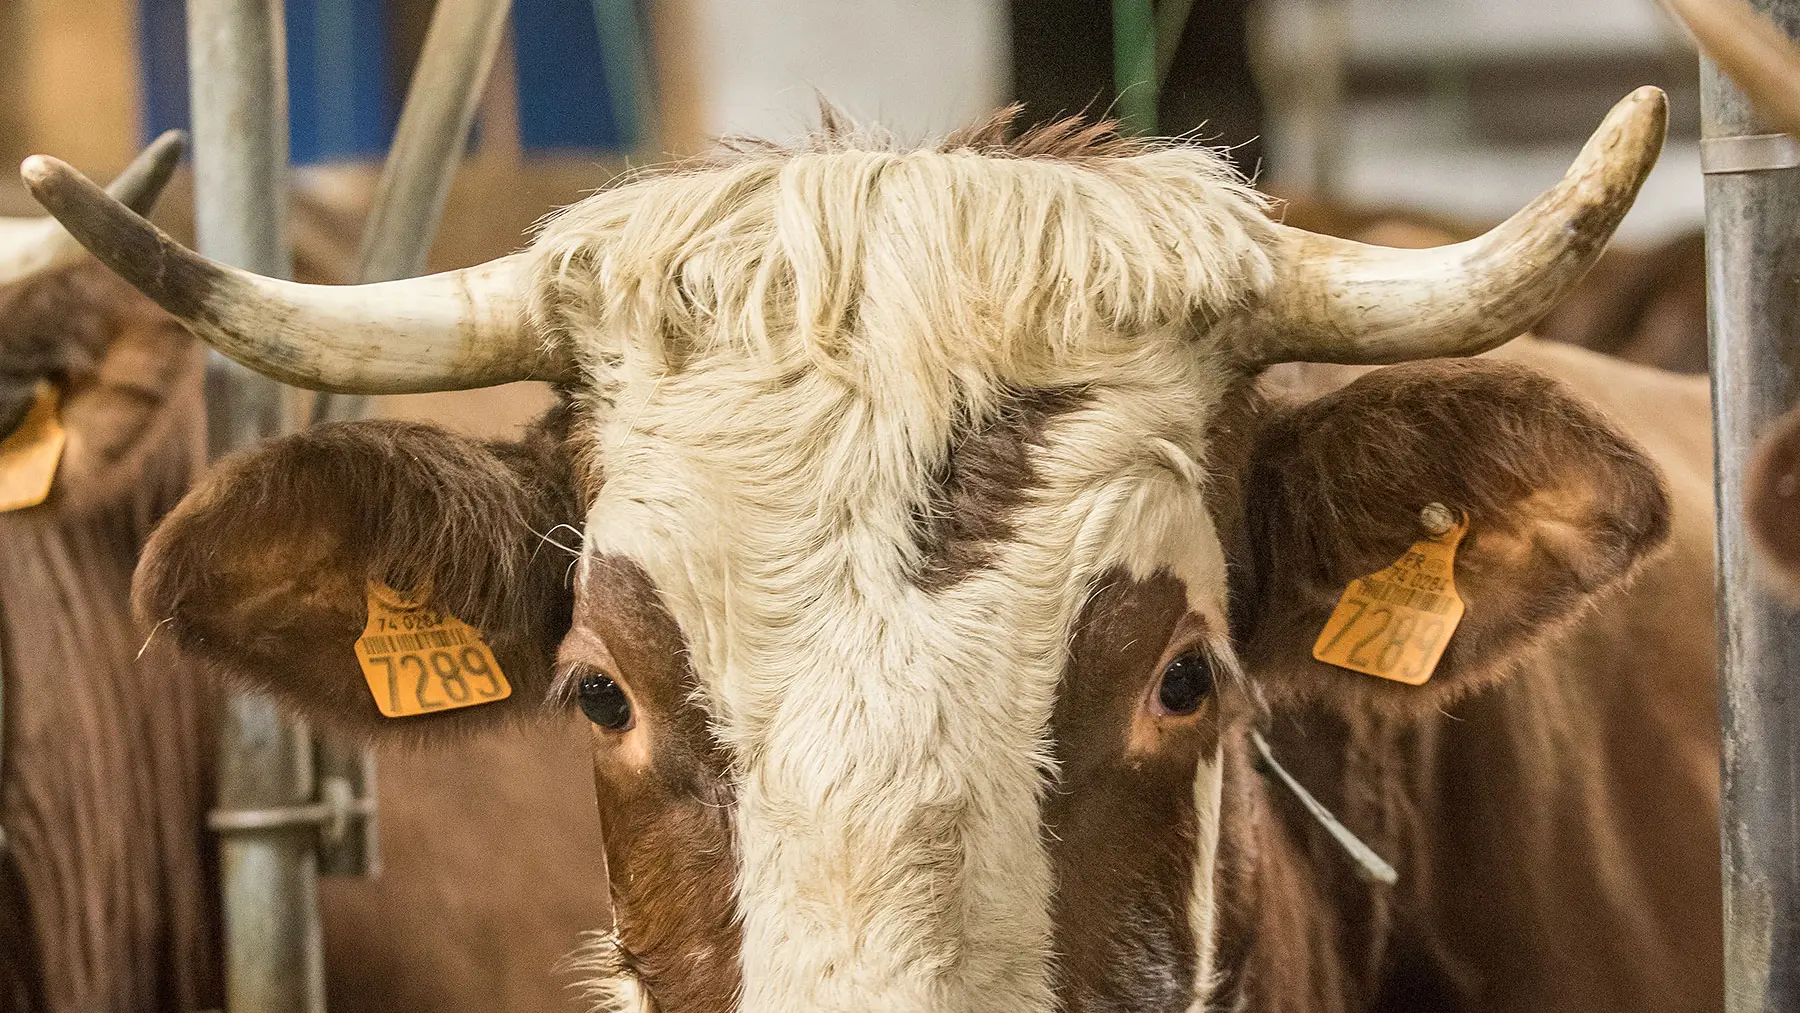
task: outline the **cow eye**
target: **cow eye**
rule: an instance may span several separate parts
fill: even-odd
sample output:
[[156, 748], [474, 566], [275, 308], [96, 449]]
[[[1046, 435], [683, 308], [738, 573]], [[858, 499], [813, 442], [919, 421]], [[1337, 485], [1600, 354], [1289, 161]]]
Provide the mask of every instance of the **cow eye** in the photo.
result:
[[1194, 713], [1212, 689], [1214, 680], [1211, 662], [1204, 653], [1196, 650], [1183, 654], [1169, 663], [1164, 670], [1158, 692], [1158, 702], [1165, 711], [1176, 716]]
[[632, 714], [629, 700], [620, 686], [612, 678], [597, 672], [589, 672], [580, 679], [577, 690], [580, 707], [585, 715], [596, 724], [613, 730], [624, 730], [631, 724]]

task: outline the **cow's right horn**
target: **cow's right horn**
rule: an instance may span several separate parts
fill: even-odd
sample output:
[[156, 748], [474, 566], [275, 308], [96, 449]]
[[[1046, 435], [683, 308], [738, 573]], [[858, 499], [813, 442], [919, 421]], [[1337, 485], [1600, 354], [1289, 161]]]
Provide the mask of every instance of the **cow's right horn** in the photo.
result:
[[[32, 218], [0, 218], [0, 285], [20, 281], [42, 272], [68, 265], [86, 256], [82, 246], [51, 217]], [[184, 144], [184, 133], [178, 130], [170, 130], [157, 137], [108, 187], [108, 193], [138, 213], [149, 213], [179, 162]]]
[[525, 259], [519, 253], [470, 268], [401, 281], [351, 286], [308, 285], [266, 278], [213, 262], [186, 248], [111, 198], [64, 162], [42, 155], [26, 159], [20, 172], [33, 193], [92, 253], [224, 354], [261, 374], [303, 388], [355, 394], [393, 394], [476, 388], [525, 379], [559, 380], [573, 371], [566, 356], [542, 347], [527, 325]]

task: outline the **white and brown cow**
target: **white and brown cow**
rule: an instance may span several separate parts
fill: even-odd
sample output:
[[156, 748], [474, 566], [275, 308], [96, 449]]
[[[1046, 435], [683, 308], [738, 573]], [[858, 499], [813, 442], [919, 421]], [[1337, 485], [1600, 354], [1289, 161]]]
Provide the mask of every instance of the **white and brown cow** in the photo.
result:
[[[138, 607], [194, 657], [337, 725], [416, 740], [577, 705], [589, 716], [616, 926], [587, 955], [602, 1008], [694, 1013], [1124, 1010], [1457, 1008], [1713, 1008], [1717, 1001], [1716, 797], [1683, 766], [1711, 748], [1667, 693], [1655, 708], [1558, 710], [1598, 679], [1613, 700], [1656, 674], [1645, 666], [1591, 663], [1594, 649], [1629, 654], [1633, 633], [1589, 612], [1669, 539], [1672, 501], [1647, 454], [1575, 393], [1517, 363], [1468, 360], [1393, 367], [1285, 411], [1256, 397], [1258, 373], [1276, 362], [1388, 363], [1481, 352], [1516, 334], [1580, 277], [1627, 208], [1662, 142], [1664, 98], [1645, 88], [1617, 106], [1561, 183], [1487, 236], [1440, 250], [1383, 250], [1284, 228], [1213, 151], [1126, 141], [1069, 123], [1008, 137], [1007, 116], [924, 149], [903, 148], [837, 120], [800, 147], [741, 144], [717, 160], [640, 178], [566, 209], [525, 252], [465, 271], [386, 285], [321, 289], [250, 277], [182, 250], [51, 158], [26, 162], [32, 190], [91, 249], [220, 349], [275, 377], [317, 388], [380, 392], [459, 388], [533, 376], [558, 380], [568, 398], [522, 443], [480, 444], [425, 426], [378, 422], [322, 427], [236, 457], [190, 496], [153, 537], [137, 580]], [[1264, 725], [1285, 746], [1309, 708], [1383, 733], [1318, 742], [1300, 758], [1314, 775], [1410, 777], [1415, 756], [1421, 789], [1476, 786], [1491, 762], [1516, 834], [1544, 836], [1561, 872], [1464, 917], [1415, 892], [1338, 889], [1340, 866], [1243, 770], [1245, 730]], [[1324, 666], [1307, 655], [1340, 591], [1418, 540], [1420, 509], [1435, 500], [1470, 518], [1457, 576], [1469, 609], [1432, 681], [1416, 689]], [[507, 702], [416, 718], [382, 719], [353, 657], [372, 580], [419, 593], [483, 631], [515, 688]], [[1574, 834], [1535, 804], [1511, 750], [1609, 800], [1605, 786], [1678, 771], [1669, 830], [1651, 841], [1639, 821]], [[1444, 888], [1506, 881], [1509, 853], [1447, 844], [1455, 807], [1414, 805], [1410, 789], [1351, 820], [1410, 819], [1404, 876], [1433, 854], [1490, 863], [1428, 879]], [[1516, 674], [1532, 693], [1480, 741], [1386, 753], [1409, 722]], [[1554, 750], [1656, 715], [1672, 722], [1668, 751], [1639, 726], [1626, 769]], [[1668, 679], [1707, 691], [1705, 661]], [[561, 525], [584, 531], [573, 557], [556, 546]], [[1635, 949], [1647, 964], [1594, 959]]]

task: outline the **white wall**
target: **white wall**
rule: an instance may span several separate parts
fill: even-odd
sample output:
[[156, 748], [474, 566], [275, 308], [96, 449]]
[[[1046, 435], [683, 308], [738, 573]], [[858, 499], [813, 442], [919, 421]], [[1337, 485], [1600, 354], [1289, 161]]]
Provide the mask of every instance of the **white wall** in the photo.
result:
[[742, 133], [778, 139], [790, 137], [816, 123], [815, 89], [860, 118], [880, 121], [905, 137], [918, 138], [946, 132], [1003, 103], [1008, 87], [1008, 30], [1005, 0], [692, 0], [685, 27], [691, 35], [684, 46], [696, 70], [699, 125], [707, 135]]
[[[1266, 36], [1275, 60], [1290, 52], [1291, 72], [1327, 62], [1307, 54], [1330, 21], [1319, 16], [1321, 10], [1339, 11], [1343, 60], [1364, 65], [1396, 64], [1417, 67], [1490, 57], [1568, 59], [1586, 54], [1683, 56], [1685, 37], [1654, 0], [1267, 0]], [[1509, 214], [1557, 179], [1579, 148], [1579, 143], [1501, 148], [1473, 144], [1464, 126], [1430, 102], [1353, 103], [1331, 121], [1341, 142], [1339, 191], [1349, 200], [1425, 208], [1473, 220]], [[1703, 219], [1702, 186], [1695, 143], [1671, 141], [1618, 235], [1628, 241], [1654, 241]], [[1282, 182], [1305, 186], [1306, 152], [1314, 141], [1304, 118], [1270, 123], [1268, 138], [1277, 166], [1301, 166], [1300, 177]]]

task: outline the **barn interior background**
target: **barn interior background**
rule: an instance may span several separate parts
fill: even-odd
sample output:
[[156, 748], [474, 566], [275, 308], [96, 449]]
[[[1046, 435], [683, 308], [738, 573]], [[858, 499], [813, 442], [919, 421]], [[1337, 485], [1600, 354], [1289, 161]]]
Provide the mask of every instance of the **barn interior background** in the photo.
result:
[[[429, 261], [433, 271], [477, 263], [514, 249], [536, 219], [636, 165], [699, 151], [718, 134], [792, 135], [814, 120], [815, 89], [853, 113], [913, 136], [945, 131], [1009, 101], [1023, 101], [1032, 120], [1085, 109], [1122, 109], [1109, 5], [1080, 0], [518, 0]], [[1697, 227], [1702, 219], [1698, 77], [1693, 49], [1652, 0], [1517, 0], [1504, 4], [1459, 0], [1217, 0], [1196, 4], [1166, 55], [1167, 78], [1155, 108], [1158, 129], [1226, 143], [1275, 192], [1423, 211], [1474, 224], [1505, 216], [1562, 174], [1571, 153], [1611, 103], [1637, 85], [1659, 84], [1671, 95], [1671, 142], [1619, 237], [1648, 245]], [[147, 137], [187, 119], [184, 0], [0, 0], [0, 165], [34, 152], [53, 152], [101, 179], [121, 169]], [[286, 6], [294, 194], [290, 230], [301, 280], [347, 281], [390, 132], [434, 7], [432, 0], [289, 0]], [[382, 797], [403, 805], [406, 784], [424, 777], [494, 785], [518, 777], [567, 780], [567, 798], [590, 795], [581, 740], [570, 736], [531, 758], [478, 750], [398, 755], [381, 767]], [[380, 399], [378, 415], [427, 419], [479, 435], [511, 434], [547, 402], [541, 387], [520, 383], [495, 389]], [[184, 174], [161, 204], [156, 218], [184, 241], [192, 241], [192, 184]], [[10, 172], [0, 176], [0, 214], [36, 213]], [[345, 902], [357, 885], [326, 881], [326, 902]], [[545, 830], [525, 819], [511, 829], [523, 839]]]

